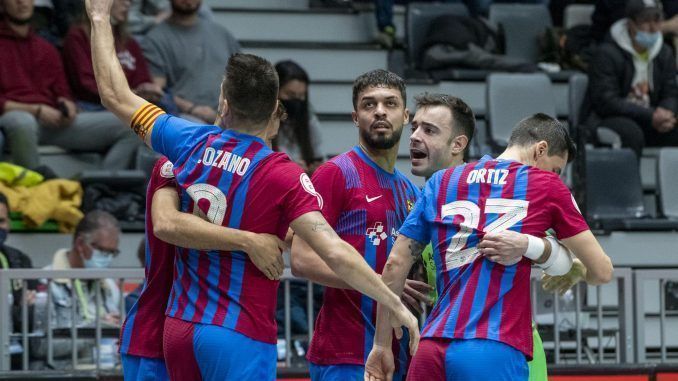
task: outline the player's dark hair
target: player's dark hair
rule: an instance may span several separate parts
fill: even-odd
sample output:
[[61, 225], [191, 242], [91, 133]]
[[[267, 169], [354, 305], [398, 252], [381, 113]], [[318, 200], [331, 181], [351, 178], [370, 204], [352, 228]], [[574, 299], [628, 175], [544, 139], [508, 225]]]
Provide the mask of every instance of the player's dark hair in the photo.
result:
[[406, 106], [406, 88], [404, 80], [394, 73], [383, 69], [377, 69], [363, 74], [356, 78], [353, 85], [352, 102], [353, 102], [354, 110], [357, 109], [357, 105], [360, 94], [367, 89], [371, 87], [384, 87], [399, 90], [403, 101], [403, 105]]
[[76, 227], [73, 239], [75, 239], [81, 236], [86, 236], [103, 227], [112, 227], [119, 230], [120, 228], [118, 220], [111, 214], [102, 210], [94, 210], [87, 213], [81, 220]]
[[237, 53], [229, 58], [225, 73], [225, 79], [222, 83], [222, 91], [228, 103], [230, 111], [237, 120], [250, 122], [254, 124], [258, 124], [269, 120], [277, 105], [278, 85], [278, 76], [272, 64], [263, 58], [249, 54]]
[[417, 109], [424, 107], [435, 106], [443, 106], [448, 108], [452, 115], [453, 127], [453, 135], [451, 139], [460, 135], [465, 135], [468, 139], [469, 146], [475, 132], [475, 126], [476, 120], [472, 110], [462, 99], [450, 95], [435, 93], [431, 93], [425, 92], [425, 93], [415, 96], [415, 100]]
[[[316, 158], [314, 149], [311, 142], [310, 137], [308, 97], [308, 91], [305, 95], [305, 101], [301, 102], [302, 107], [297, 110], [288, 109], [288, 119], [281, 123], [278, 136], [282, 135], [287, 139], [297, 145], [301, 154], [301, 158], [308, 164], [312, 163]], [[290, 60], [279, 61], [275, 66], [276, 71], [279, 77], [280, 89], [289, 82], [296, 80], [308, 85], [310, 81], [307, 72], [299, 65], [295, 62]], [[278, 147], [278, 137], [273, 140], [274, 149]], [[286, 101], [280, 101], [287, 105]]]
[[573, 161], [577, 152], [575, 144], [569, 135], [567, 128], [556, 119], [543, 113], [537, 113], [522, 120], [515, 126], [508, 142], [508, 147], [517, 146], [526, 146], [545, 140], [548, 144], [548, 156], [557, 155], [563, 157], [566, 153], [568, 162]]

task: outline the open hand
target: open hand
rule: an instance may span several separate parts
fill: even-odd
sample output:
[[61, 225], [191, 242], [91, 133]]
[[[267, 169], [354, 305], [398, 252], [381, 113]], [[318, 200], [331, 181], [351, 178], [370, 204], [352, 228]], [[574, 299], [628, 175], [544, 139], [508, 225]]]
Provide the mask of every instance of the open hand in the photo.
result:
[[403, 292], [401, 295], [401, 301], [410, 308], [420, 313], [423, 313], [421, 306], [422, 302], [428, 305], [432, 305], [432, 301], [427, 294], [433, 289], [428, 283], [416, 280], [407, 279]]
[[485, 256], [489, 260], [504, 265], [512, 265], [520, 261], [527, 250], [528, 244], [528, 239], [526, 235], [509, 230], [505, 230], [500, 232], [485, 234], [478, 246], [480, 254]]
[[285, 248], [285, 244], [275, 235], [263, 234], [256, 234], [246, 251], [248, 255], [256, 267], [270, 280], [279, 280], [284, 270], [284, 261], [281, 252]]
[[394, 358], [391, 348], [380, 346], [375, 344], [370, 352], [365, 365], [364, 381], [391, 381], [395, 370]]

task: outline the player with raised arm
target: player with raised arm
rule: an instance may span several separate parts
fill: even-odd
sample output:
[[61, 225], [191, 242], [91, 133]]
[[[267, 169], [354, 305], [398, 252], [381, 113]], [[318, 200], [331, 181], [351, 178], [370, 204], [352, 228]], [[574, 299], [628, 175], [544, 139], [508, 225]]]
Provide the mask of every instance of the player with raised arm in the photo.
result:
[[[416, 206], [405, 222], [381, 277], [398, 295], [402, 291], [405, 278], [412, 264], [420, 255], [426, 242], [432, 242], [441, 294], [423, 329], [423, 340], [410, 366], [407, 380], [454, 379], [495, 380], [526, 380], [528, 376], [526, 359], [532, 356], [531, 312], [529, 286], [531, 260], [542, 248], [533, 246], [519, 263], [505, 266], [493, 263], [479, 253], [477, 246], [484, 234], [509, 229], [515, 231], [543, 237], [546, 230], [553, 228], [561, 242], [574, 253], [587, 268], [586, 281], [592, 284], [606, 283], [612, 278], [612, 264], [588, 228], [569, 191], [557, 175], [574, 156], [575, 149], [566, 129], [558, 121], [543, 114], [537, 114], [518, 123], [510, 139], [507, 150], [495, 160], [487, 156], [476, 162], [438, 172], [428, 181]], [[391, 330], [387, 325], [388, 311], [379, 308], [375, 342], [366, 365], [366, 380], [390, 379], [393, 368], [393, 355], [390, 350]], [[542, 266], [562, 273], [571, 266], [570, 255], [554, 246]]]
[[[353, 247], [341, 240], [319, 212], [321, 199], [315, 191], [309, 178], [285, 155], [272, 152], [266, 143], [279, 127], [277, 94], [278, 80], [272, 65], [259, 57], [243, 54], [231, 56], [222, 84], [217, 125], [202, 126], [170, 116], [137, 96], [130, 90], [115, 54], [110, 19], [111, 0], [86, 0], [92, 26], [91, 41], [94, 70], [103, 104], [131, 127], [149, 145], [173, 162], [176, 180], [181, 189], [181, 210], [202, 213], [213, 223], [238, 229], [284, 237], [289, 225], [302, 238], [351, 286], [373, 298], [390, 310], [392, 326], [410, 328], [410, 351], [414, 352], [418, 344], [417, 321], [394, 293], [389, 290]], [[229, 255], [185, 249], [175, 260], [175, 278], [165, 321], [164, 352], [171, 378], [184, 380], [199, 379], [243, 379], [274, 380], [276, 365], [276, 329], [274, 315], [278, 282], [269, 280], [240, 251], [231, 251]]]
[[[343, 240], [351, 244], [365, 259], [374, 271], [381, 273], [400, 226], [416, 201], [420, 190], [395, 167], [403, 125], [410, 119], [406, 105], [405, 82], [396, 74], [380, 69], [361, 74], [353, 83], [353, 120], [359, 132], [359, 144], [349, 151], [338, 156], [317, 168], [312, 179], [317, 191], [323, 199], [323, 215]], [[374, 320], [376, 316], [376, 305], [372, 299], [356, 291], [329, 268], [303, 239], [294, 236], [291, 254], [292, 273], [327, 286], [308, 354], [311, 379], [315, 381], [339, 381], [362, 380], [364, 373], [364, 364], [374, 336]], [[398, 354], [397, 379], [404, 379], [408, 360], [407, 343], [394, 341], [394, 348]]]

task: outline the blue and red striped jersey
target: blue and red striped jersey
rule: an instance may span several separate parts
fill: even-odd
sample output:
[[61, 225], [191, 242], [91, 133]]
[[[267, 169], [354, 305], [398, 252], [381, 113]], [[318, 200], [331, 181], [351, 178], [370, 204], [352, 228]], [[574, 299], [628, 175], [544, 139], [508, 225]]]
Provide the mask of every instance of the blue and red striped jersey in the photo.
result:
[[[381, 273], [400, 227], [419, 194], [418, 188], [400, 172], [388, 173], [371, 160], [358, 146], [350, 151], [334, 158], [317, 169], [313, 176], [313, 182], [324, 201], [323, 214], [342, 239], [352, 245], [364, 258], [374, 271]], [[376, 314], [376, 302], [357, 291], [331, 288], [325, 290], [324, 300], [317, 321], [308, 356], [311, 362], [322, 365], [341, 364], [354, 364], [363, 365], [372, 347]], [[398, 350], [400, 355], [405, 356], [408, 350]]]
[[[216, 126], [199, 125], [165, 114], [157, 117], [151, 136], [153, 149], [165, 155], [174, 163], [174, 172], [180, 189], [181, 209], [185, 212], [203, 215], [213, 223], [236, 229], [272, 234], [284, 239], [290, 223], [302, 215], [319, 209], [319, 199], [307, 175], [284, 154], [274, 152], [258, 137], [220, 128]], [[224, 326], [261, 342], [276, 343], [275, 311], [278, 282], [269, 280], [254, 265], [244, 252], [201, 251], [177, 247], [173, 284], [166, 311], [167, 315], [191, 322]]]
[[131, 309], [124, 322], [121, 330], [120, 345], [120, 353], [125, 354], [153, 358], [163, 358], [163, 329], [165, 317], [165, 311], [172, 284], [174, 263], [175, 247], [157, 238], [153, 233], [153, 223], [151, 217], [152, 201], [154, 193], [159, 189], [166, 187], [176, 188], [172, 165], [165, 157], [158, 159], [154, 167], [147, 187], [145, 228], [146, 232], [145, 247], [145, 276], [141, 294]]
[[543, 237], [548, 229], [554, 229], [559, 239], [567, 238], [589, 229], [570, 192], [557, 175], [515, 161], [495, 160], [486, 155], [479, 161], [437, 172], [426, 184], [419, 200], [399, 232], [405, 236], [423, 243], [431, 242], [437, 275], [437, 285], [440, 295], [423, 328], [422, 337], [460, 339], [482, 338], [500, 341], [516, 348], [531, 359], [533, 345], [532, 341], [530, 297], [530, 279], [531, 261], [526, 258], [511, 266], [496, 264], [479, 255], [477, 245], [485, 233], [509, 230]]

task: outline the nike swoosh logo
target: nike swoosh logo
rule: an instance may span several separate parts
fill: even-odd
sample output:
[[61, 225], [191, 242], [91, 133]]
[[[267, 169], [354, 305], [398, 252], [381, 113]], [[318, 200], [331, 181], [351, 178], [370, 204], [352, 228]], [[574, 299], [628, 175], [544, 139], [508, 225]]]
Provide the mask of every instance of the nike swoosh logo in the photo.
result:
[[384, 195], [381, 195], [371, 198], [366, 195], [365, 197], [367, 202], [370, 203], [382, 197]]

